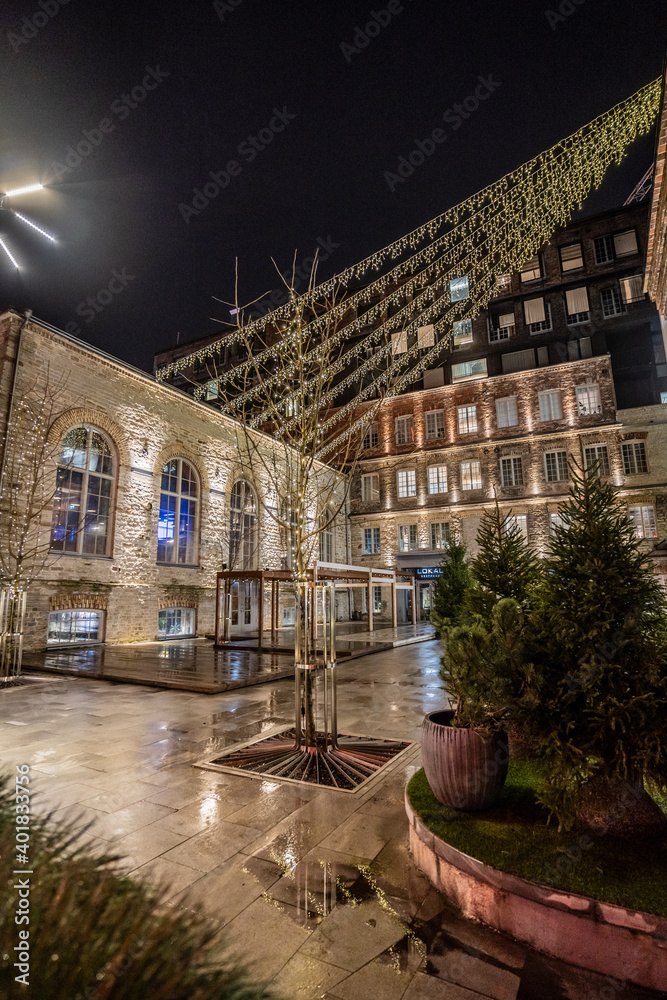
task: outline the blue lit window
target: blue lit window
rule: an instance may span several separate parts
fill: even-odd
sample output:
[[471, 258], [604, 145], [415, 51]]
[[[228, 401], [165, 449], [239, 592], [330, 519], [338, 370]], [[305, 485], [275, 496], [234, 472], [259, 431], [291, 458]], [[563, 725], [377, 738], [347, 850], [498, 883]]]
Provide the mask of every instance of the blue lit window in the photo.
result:
[[84, 425], [70, 429], [62, 440], [56, 474], [56, 490], [54, 495], [50, 546], [52, 550], [64, 553], [104, 556], [108, 554], [114, 477], [113, 457], [111, 447], [101, 432], [90, 426]]
[[469, 295], [469, 281], [467, 276], [463, 276], [450, 280], [450, 298], [452, 302], [460, 301], [466, 299]]
[[194, 565], [196, 561], [197, 549], [197, 524], [199, 484], [196, 472], [190, 463], [180, 458], [173, 458], [162, 469], [160, 504], [157, 533], [158, 542], [157, 561], [163, 563]]

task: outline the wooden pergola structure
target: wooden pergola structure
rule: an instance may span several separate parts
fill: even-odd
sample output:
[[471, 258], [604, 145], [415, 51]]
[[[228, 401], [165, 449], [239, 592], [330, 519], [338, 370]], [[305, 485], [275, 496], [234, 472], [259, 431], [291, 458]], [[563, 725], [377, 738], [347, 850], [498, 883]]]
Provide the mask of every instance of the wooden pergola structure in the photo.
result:
[[[268, 586], [271, 590], [270, 632], [272, 641], [279, 627], [280, 584], [294, 584], [293, 574], [288, 570], [267, 569], [263, 570], [226, 570], [217, 573], [215, 639], [216, 645], [229, 647], [233, 640], [226, 638], [225, 618], [229, 615], [229, 600], [232, 584], [246, 581], [258, 582], [257, 611], [258, 650], [266, 648], [263, 643], [264, 625], [264, 598]], [[314, 588], [319, 583], [333, 583], [336, 589], [367, 588], [368, 631], [374, 631], [373, 587], [391, 587], [392, 627], [397, 628], [397, 591], [408, 590], [412, 595], [411, 606], [412, 624], [416, 624], [416, 592], [414, 580], [407, 581], [399, 578], [394, 570], [381, 568], [356, 566], [322, 562], [317, 561], [308, 572], [308, 584]], [[316, 614], [312, 618], [313, 633], [316, 628]], [[246, 641], [243, 648], [248, 648]]]

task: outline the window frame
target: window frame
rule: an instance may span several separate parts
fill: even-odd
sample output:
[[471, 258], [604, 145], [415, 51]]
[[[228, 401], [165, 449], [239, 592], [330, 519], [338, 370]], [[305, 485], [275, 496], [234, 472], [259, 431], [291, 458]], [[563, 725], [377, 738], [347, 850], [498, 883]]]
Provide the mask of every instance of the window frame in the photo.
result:
[[[566, 274], [576, 270], [580, 270], [584, 268], [585, 264], [583, 245], [581, 239], [570, 243], [558, 245], [561, 274]], [[571, 260], [579, 259], [580, 263], [573, 265], [575, 266], [564, 267], [563, 250], [569, 250], [574, 247], [579, 247], [579, 253], [578, 257], [572, 257]]]
[[[481, 462], [479, 459], [464, 460], [460, 464], [460, 474], [461, 490], [468, 492], [474, 491], [479, 489], [483, 489], [483, 480]], [[468, 474], [471, 485], [467, 486], [465, 484], [466, 473], [464, 470], [465, 465], [469, 467]], [[472, 466], [477, 466], [478, 470], [478, 477], [475, 477]]]
[[[496, 398], [495, 402], [496, 416], [496, 424], [499, 429], [510, 427], [518, 426], [519, 422], [518, 405], [518, 397], [514, 394], [513, 396], [501, 397]], [[513, 401], [513, 412], [514, 420], [509, 420], [506, 422], [501, 422], [500, 413], [498, 406], [499, 403], [508, 404]]]
[[364, 555], [373, 555], [381, 552], [381, 528], [376, 526], [371, 525], [362, 528], [362, 550]]
[[[405, 552], [416, 551], [418, 548], [417, 522], [401, 524], [397, 525], [399, 552]], [[403, 537], [407, 530], [407, 546], [403, 548]]]
[[[547, 389], [538, 391], [538, 406], [539, 422], [550, 422], [563, 419], [562, 396], [562, 391], [559, 387], [552, 389]], [[542, 417], [543, 412], [542, 399], [547, 397], [549, 401], [557, 398], [559, 415], [555, 417], [551, 415]], [[549, 411], [554, 410], [550, 402], [548, 406]]]
[[[589, 416], [602, 414], [603, 410], [603, 406], [599, 383], [595, 382], [581, 384], [575, 387], [575, 394], [578, 416]], [[594, 387], [596, 391], [598, 403], [598, 409], [582, 409], [581, 399], [584, 389], [589, 397], [590, 392]]]
[[[645, 474], [649, 472], [646, 449], [646, 443], [644, 440], [622, 441], [621, 448], [621, 454], [625, 476]], [[642, 464], [645, 468], [638, 468]], [[639, 462], [637, 454], [639, 451]], [[632, 469], [628, 466], [634, 466]]]
[[[396, 484], [397, 498], [401, 499], [415, 496], [417, 495], [416, 472], [416, 468], [412, 467], [413, 468], [399, 469], [396, 472]], [[402, 486], [401, 481], [402, 476], [404, 481]]]
[[[427, 467], [427, 473], [428, 491], [429, 495], [443, 494], [448, 492], [448, 476], [446, 464], [435, 464]], [[435, 490], [431, 487], [435, 485]]]
[[[607, 478], [610, 474], [609, 447], [605, 442], [589, 444], [583, 446], [584, 472], [587, 472], [597, 464], [598, 469], [596, 474], [598, 478]], [[591, 462], [587, 453], [595, 451], [596, 455]]]
[[[362, 473], [360, 477], [361, 483], [361, 501], [365, 503], [375, 503], [380, 502], [381, 497], [380, 486], [380, 475], [375, 471], [370, 473]], [[376, 485], [371, 481], [376, 480]], [[367, 492], [370, 495], [366, 496]]]
[[[436, 440], [445, 438], [445, 428], [444, 409], [434, 409], [424, 411], [425, 440]], [[429, 417], [433, 421], [435, 433], [430, 433], [429, 428]]]
[[[119, 460], [115, 444], [108, 434], [93, 423], [80, 423], [71, 427], [62, 435], [55, 464], [56, 488], [51, 501], [51, 523], [49, 539], [49, 551], [64, 556], [79, 556], [85, 558], [112, 558], [113, 549]], [[98, 501], [106, 498], [108, 510], [104, 538], [104, 552], [85, 552], [84, 548], [86, 541], [86, 524], [89, 511], [91, 477], [109, 483], [109, 495], [105, 498], [101, 492], [96, 495]], [[59, 480], [61, 472], [66, 473], [67, 491], [71, 493], [72, 472], [81, 474], [81, 484], [78, 491], [79, 505], [76, 529], [69, 524], [68, 506], [64, 509], [67, 519], [63, 525], [56, 523], [56, 515], [63, 512], [60, 507], [56, 510], [56, 502], [61, 500]], [[68, 462], [62, 460], [65, 440], [69, 435], [79, 430], [86, 430], [85, 457], [84, 466], [74, 466], [73, 459]], [[111, 473], [90, 469], [93, 435], [97, 435], [106, 447], [111, 465]], [[54, 547], [54, 531], [63, 528], [62, 548]], [[67, 536], [73, 531], [76, 547], [67, 549]], [[106, 455], [100, 451], [103, 462]], [[96, 539], [95, 548], [98, 536], [92, 536]]]
[[[245, 570], [253, 570], [257, 567], [259, 552], [259, 523], [258, 512], [259, 508], [257, 492], [251, 483], [243, 477], [234, 481], [230, 490], [229, 511], [229, 538], [228, 555], [230, 567]], [[237, 506], [232, 506], [237, 486], [242, 486], [242, 502]], [[251, 520], [250, 534], [246, 531], [246, 519]], [[248, 507], [245, 499], [249, 495], [252, 499], [252, 506]], [[234, 526], [233, 519], [235, 514], [237, 522]], [[240, 566], [237, 562], [240, 554], [241, 560]]]
[[[464, 404], [457, 407], [457, 433], [461, 435], [478, 433], [479, 427], [477, 417], [477, 404]], [[462, 415], [465, 411], [465, 421], [462, 422]], [[465, 428], [462, 426], [465, 422]]]
[[[569, 478], [568, 454], [566, 449], [556, 449], [543, 452], [543, 462], [545, 482], [550, 483], [567, 482]], [[555, 456], [553, 463], [558, 478], [550, 478], [548, 456]], [[565, 475], [560, 475], [563, 470]], [[564, 455], [564, 459], [560, 458]]]
[[373, 421], [367, 426], [362, 443], [362, 450], [371, 450], [378, 447], [379, 439], [379, 424], [377, 421]]
[[[655, 504], [630, 504], [627, 509], [628, 511], [628, 517], [635, 531], [636, 538], [644, 539], [653, 539], [658, 537], [658, 528]], [[638, 520], [630, 513], [634, 510], [639, 512], [638, 516]], [[649, 530], [654, 529], [654, 533], [647, 534], [647, 520], [649, 525]]]
[[[504, 488], [514, 488], [524, 486], [523, 462], [521, 455], [512, 454], [500, 456], [499, 463], [501, 486]], [[509, 482], [506, 474], [506, 470], [510, 470]]]
[[[403, 414], [395, 417], [395, 444], [399, 446], [414, 444], [414, 414]], [[403, 440], [399, 440], [399, 437], [406, 438]]]
[[[71, 608], [49, 612], [47, 623], [47, 635], [46, 644], [48, 648], [61, 648], [69, 646], [79, 646], [95, 644], [103, 644], [105, 640], [106, 620], [106, 613], [103, 609], [93, 608]], [[71, 638], [63, 640], [50, 638], [52, 619], [66, 615], [74, 619], [79, 616], [94, 615], [98, 616], [97, 629], [97, 638]]]
[[[158, 614], [158, 619], [157, 638], [162, 640], [166, 639], [171, 640], [177, 638], [188, 638], [195, 637], [197, 633], [196, 628], [197, 617], [195, 608], [183, 606], [182, 605], [159, 609]], [[160, 629], [159, 622], [160, 615], [170, 612], [186, 612], [191, 619], [192, 627], [190, 631], [171, 632]]]

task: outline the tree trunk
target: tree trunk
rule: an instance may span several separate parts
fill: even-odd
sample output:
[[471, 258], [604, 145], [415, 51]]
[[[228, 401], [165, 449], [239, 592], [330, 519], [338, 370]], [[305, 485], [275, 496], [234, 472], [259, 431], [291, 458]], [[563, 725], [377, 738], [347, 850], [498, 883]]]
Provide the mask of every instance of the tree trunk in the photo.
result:
[[630, 781], [612, 781], [604, 775], [599, 775], [588, 782], [580, 792], [576, 807], [577, 822], [597, 836], [609, 835], [626, 839], [646, 839], [667, 834], [667, 816], [644, 789], [642, 780]]

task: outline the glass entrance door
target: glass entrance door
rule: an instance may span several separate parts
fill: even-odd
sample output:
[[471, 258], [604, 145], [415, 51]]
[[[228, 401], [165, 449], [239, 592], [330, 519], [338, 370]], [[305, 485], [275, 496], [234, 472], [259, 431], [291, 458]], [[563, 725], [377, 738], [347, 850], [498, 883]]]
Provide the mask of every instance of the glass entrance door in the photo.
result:
[[258, 582], [254, 580], [244, 580], [234, 582], [231, 587], [231, 628], [234, 634], [250, 633], [257, 631]]

